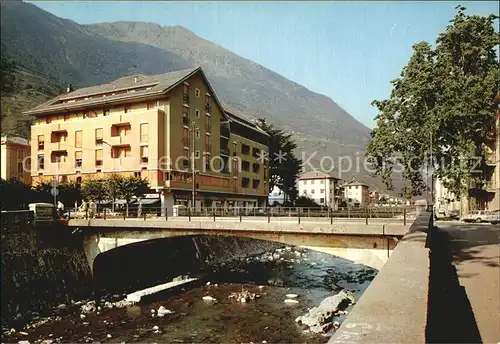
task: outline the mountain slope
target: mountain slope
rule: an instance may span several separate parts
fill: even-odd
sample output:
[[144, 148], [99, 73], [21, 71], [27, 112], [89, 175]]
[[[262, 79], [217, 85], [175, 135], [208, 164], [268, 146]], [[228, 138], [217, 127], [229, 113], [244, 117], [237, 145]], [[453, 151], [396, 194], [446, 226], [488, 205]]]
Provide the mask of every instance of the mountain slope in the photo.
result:
[[[79, 87], [108, 82], [123, 76], [135, 74], [155, 74], [202, 65], [221, 100], [251, 117], [265, 117], [275, 124], [291, 131], [297, 139], [299, 158], [302, 150], [312, 153], [317, 150], [315, 167], [319, 168], [319, 157], [326, 155], [333, 157], [337, 161], [338, 156], [353, 156], [357, 153], [362, 153], [369, 136], [369, 129], [355, 119], [328, 97], [313, 92], [260, 65], [241, 57], [218, 45], [197, 36], [183, 27], [162, 27], [158, 24], [135, 22], [104, 23], [91, 25], [81, 25], [70, 20], [60, 18], [40, 9], [32, 4], [16, 1], [3, 1], [1, 5], [1, 23], [2, 45], [9, 57], [29, 70], [55, 79], [61, 85], [71, 82], [74, 86]], [[363, 171], [352, 171], [342, 176], [346, 178], [353, 176], [370, 184], [381, 185]], [[33, 100], [25, 93], [28, 102]]]
[[187, 29], [180, 27], [162, 27], [156, 24], [135, 22], [116, 22], [88, 25], [86, 28], [105, 37], [123, 42], [145, 43], [183, 57], [194, 65], [201, 65], [207, 73], [223, 101], [257, 116], [267, 115], [280, 125], [301, 134], [305, 134], [320, 138], [325, 138], [362, 146], [366, 141], [370, 131], [329, 98], [312, 92], [300, 85], [291, 81], [272, 71], [241, 57], [222, 47], [199, 37]]

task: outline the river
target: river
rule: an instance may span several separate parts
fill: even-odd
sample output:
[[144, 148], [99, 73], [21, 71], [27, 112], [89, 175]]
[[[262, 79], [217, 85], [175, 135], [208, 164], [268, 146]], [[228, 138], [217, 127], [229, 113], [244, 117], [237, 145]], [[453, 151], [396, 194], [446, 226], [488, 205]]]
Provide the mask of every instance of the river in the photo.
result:
[[[148, 300], [129, 307], [107, 309], [81, 317], [79, 304], [62, 306], [49, 312], [27, 326], [12, 333], [2, 335], [2, 342], [17, 342], [24, 339], [31, 343], [40, 342], [131, 342], [186, 343], [266, 343], [326, 343], [329, 336], [310, 333], [295, 322], [295, 318], [306, 313], [309, 308], [316, 306], [326, 297], [345, 289], [353, 292], [357, 301], [376, 274], [375, 270], [327, 254], [304, 249], [297, 249], [288, 247], [250, 259], [236, 266], [221, 268], [218, 272], [205, 277], [202, 283], [174, 294], [159, 294]], [[259, 298], [243, 304], [227, 297], [232, 293], [243, 289], [258, 294]], [[161, 306], [175, 312], [159, 318], [151, 310], [156, 310]], [[285, 304], [286, 294], [298, 294], [297, 304]], [[208, 295], [214, 297], [218, 302], [206, 302], [202, 298]], [[342, 322], [344, 316], [340, 316], [337, 321]]]

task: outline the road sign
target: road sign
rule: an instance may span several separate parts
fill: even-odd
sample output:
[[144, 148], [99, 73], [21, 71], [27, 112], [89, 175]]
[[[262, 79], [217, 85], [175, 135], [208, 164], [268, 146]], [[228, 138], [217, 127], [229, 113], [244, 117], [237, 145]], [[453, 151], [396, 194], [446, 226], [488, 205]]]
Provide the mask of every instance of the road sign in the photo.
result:
[[51, 189], [51, 193], [53, 196], [57, 196], [59, 192], [59, 190], [55, 187]]

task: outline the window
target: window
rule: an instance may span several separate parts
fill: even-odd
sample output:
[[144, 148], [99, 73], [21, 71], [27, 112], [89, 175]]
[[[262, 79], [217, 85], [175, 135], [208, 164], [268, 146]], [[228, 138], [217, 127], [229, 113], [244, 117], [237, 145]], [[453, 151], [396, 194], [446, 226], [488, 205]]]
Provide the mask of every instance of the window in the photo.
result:
[[320, 181], [320, 184], [324, 184], [324, 180], [322, 178]]
[[17, 173], [22, 173], [23, 171], [23, 162], [18, 162], [17, 165]]
[[315, 194], [315, 189], [311, 189], [311, 194]]
[[185, 125], [189, 126], [189, 108], [183, 108], [182, 119], [183, 125]]
[[264, 167], [264, 179], [266, 182], [267, 178], [267, 167]]
[[324, 189], [320, 189], [320, 193], [323, 194], [324, 194], [325, 189], [324, 191]]
[[82, 166], [82, 151], [76, 151], [75, 154], [75, 167], [77, 168], [81, 168]]
[[189, 105], [189, 85], [185, 84], [183, 84], [183, 104]]
[[157, 101], [149, 101], [151, 102], [147, 102], [147, 110], [151, 110], [156, 108], [157, 106]]
[[98, 166], [102, 166], [103, 162], [103, 150], [101, 149], [95, 151], [95, 165]]
[[252, 185], [253, 189], [257, 189], [258, 188], [260, 184], [260, 180], [254, 179], [253, 178]]
[[315, 180], [311, 180], [311, 184], [314, 184]]
[[82, 148], [82, 131], [75, 131], [75, 148]]
[[76, 184], [80, 185], [81, 183], [82, 185], [82, 177], [80, 176], [79, 175], [76, 179]]
[[323, 204], [325, 203], [325, 199], [324, 198], [320, 198], [320, 203]]
[[103, 114], [104, 116], [108, 116], [110, 114], [110, 110], [109, 108], [105, 108], [104, 110], [103, 108]]
[[38, 135], [38, 150], [43, 150], [44, 148], [44, 135]]
[[207, 113], [211, 113], [211, 98], [209, 94], [206, 94], [205, 97], [205, 112]]
[[303, 183], [303, 185], [307, 185], [307, 180], [304, 180]]
[[242, 161], [242, 170], [245, 171], [249, 171], [250, 167], [250, 163], [247, 161]]
[[147, 123], [141, 123], [140, 126], [140, 141], [143, 142], [148, 142], [149, 124]]
[[195, 113], [196, 118], [200, 118], [200, 111], [201, 110], [197, 109], [196, 108]]
[[189, 129], [185, 128], [183, 128], [183, 143], [184, 147], [189, 147], [190, 140], [189, 139]]
[[253, 168], [253, 172], [255, 173], [259, 173], [260, 169], [260, 164], [256, 163], [253, 163], [252, 168]]
[[241, 149], [241, 153], [243, 154], [247, 154], [245, 155], [249, 154], [250, 150], [250, 149], [249, 145], [243, 144], [242, 143]]
[[148, 146], [141, 146], [140, 149], [141, 159], [141, 163], [148, 163], [148, 157], [149, 155], [148, 150]]
[[50, 124], [52, 121], [52, 120], [51, 116], [48, 116], [44, 119], [46, 120], [46, 124]]
[[250, 179], [245, 177], [243, 177], [241, 182], [241, 186], [244, 188], [248, 188], [249, 187]]
[[103, 128], [96, 128], [95, 131], [95, 145], [97, 146], [101, 146], [103, 143]]
[[196, 133], [196, 137], [197, 139], [200, 138], [200, 131], [198, 130], [196, 130], [195, 135]]
[[195, 153], [195, 158], [197, 158], [197, 160], [200, 156], [200, 151], [196, 150]]
[[40, 155], [38, 155], [38, 170], [44, 170], [44, 155], [42, 154]]
[[84, 119], [87, 119], [85, 118], [89, 117], [89, 112], [87, 111], [83, 111], [82, 114]]
[[205, 135], [205, 152], [209, 152], [210, 153], [212, 149], [211, 140], [211, 136], [209, 135]]
[[205, 128], [207, 133], [211, 133], [211, 127], [212, 129], [211, 122], [211, 116], [207, 115], [205, 117]]
[[195, 96], [198, 98], [200, 98], [200, 90], [197, 88], [195, 88]]
[[130, 104], [126, 104], [124, 107], [124, 113], [129, 113], [131, 110], [131, 106]]

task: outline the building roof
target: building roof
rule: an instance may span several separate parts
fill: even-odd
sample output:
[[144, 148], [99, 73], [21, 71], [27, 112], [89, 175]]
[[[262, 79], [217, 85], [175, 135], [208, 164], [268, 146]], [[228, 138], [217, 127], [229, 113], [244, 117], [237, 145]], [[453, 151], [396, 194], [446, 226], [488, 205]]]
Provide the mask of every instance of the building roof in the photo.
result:
[[29, 140], [21, 137], [13, 136], [2, 136], [1, 139], [1, 144], [8, 144], [6, 143], [15, 144], [29, 146]]
[[246, 115], [242, 111], [238, 110], [227, 104], [224, 104], [223, 107], [226, 114], [229, 120], [259, 132], [264, 135], [269, 136], [265, 131], [260, 128], [257, 124], [249, 120]]
[[[123, 77], [107, 84], [97, 85], [78, 89], [71, 92], [62, 94], [24, 113], [28, 115], [36, 115], [88, 108], [94, 106], [138, 100], [144, 98], [164, 95], [168, 91], [175, 87], [188, 78], [197, 73], [200, 72], [205, 79], [212, 96], [217, 104], [222, 108], [222, 106], [217, 97], [201, 67], [177, 71], [155, 75], [135, 75]], [[115, 94], [108, 95], [110, 92]]]
[[351, 181], [344, 184], [344, 186], [364, 186], [369, 187], [368, 185], [362, 182], [357, 181], [355, 180], [351, 180]]
[[333, 179], [340, 180], [340, 178], [335, 177], [323, 172], [319, 171], [310, 171], [303, 174], [299, 177], [299, 180], [319, 179]]

